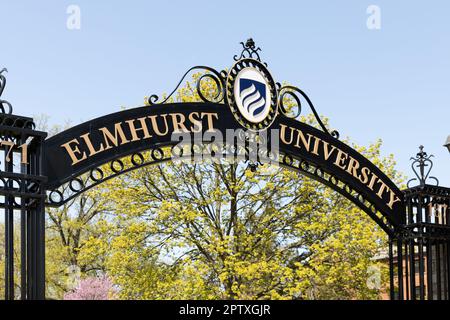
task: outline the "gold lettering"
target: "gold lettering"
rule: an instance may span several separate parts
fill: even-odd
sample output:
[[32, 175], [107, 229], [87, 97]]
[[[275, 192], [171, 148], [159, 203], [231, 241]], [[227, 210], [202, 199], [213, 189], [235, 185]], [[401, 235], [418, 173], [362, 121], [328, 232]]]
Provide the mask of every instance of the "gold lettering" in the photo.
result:
[[319, 155], [318, 150], [320, 143], [321, 139], [315, 136], [314, 137], [315, 140], [313, 150], [312, 149], [311, 153], [316, 155], [318, 156]]
[[327, 142], [323, 141], [322, 140], [324, 147], [324, 159], [327, 161], [335, 150], [336, 148], [334, 145], [331, 150], [330, 152], [328, 148], [329, 146], [329, 144]]
[[172, 118], [173, 126], [173, 132], [176, 133], [185, 132], [189, 132], [184, 124], [185, 120], [186, 120], [184, 115], [180, 113], [172, 113], [174, 114], [170, 114]]
[[378, 176], [377, 176], [373, 173], [372, 172], [372, 177], [368, 186], [373, 192], [373, 187], [376, 180], [377, 178], [378, 180]]
[[89, 150], [89, 157], [90, 157], [105, 150], [103, 144], [100, 144], [100, 146], [98, 150], [95, 150], [94, 146], [92, 144], [90, 137], [90, 133], [86, 133], [86, 134], [80, 136], [85, 142]]
[[193, 125], [190, 129], [191, 131], [197, 133], [202, 131], [202, 123], [199, 119], [199, 113], [197, 112], [193, 112], [189, 114], [189, 120]]
[[379, 191], [377, 192], [378, 198], [379, 196], [382, 200], [383, 198], [383, 193], [386, 189], [387, 187], [385, 183], [380, 179], [378, 179], [378, 181], [381, 185]]
[[[146, 122], [146, 117], [142, 117], [140, 118], [131, 120], [127, 120], [126, 122], [129, 126], [132, 137], [132, 142], [140, 140], [140, 139], [137, 134], [138, 131], [143, 131], [144, 135], [142, 139], [148, 139], [152, 137], [149, 132], [148, 129]], [[134, 122], [134, 121], [139, 120], [141, 124], [141, 128], [136, 128]]]
[[348, 155], [348, 154], [339, 149], [338, 150], [338, 155], [337, 153], [336, 159], [334, 163], [336, 166], [340, 167], [340, 168], [345, 170], [346, 167], [345, 164], [342, 164], [342, 161], [345, 161], [347, 159]]
[[307, 152], [309, 152], [310, 144], [312, 135], [310, 134], [306, 134], [308, 135], [308, 139], [307, 141], [303, 133], [303, 132], [297, 129], [298, 134], [297, 137], [297, 141], [295, 147], [300, 148], [300, 138], [302, 141], [303, 145], [305, 148]]
[[289, 142], [286, 141], [285, 133], [286, 131], [287, 126], [282, 124], [280, 124], [281, 127], [280, 138], [284, 144], [288, 145], [292, 144], [293, 140], [293, 130], [295, 130], [291, 127], [289, 127], [291, 130], [291, 138]]
[[148, 116], [148, 118], [150, 118], [152, 125], [153, 131], [159, 136], [163, 136], [167, 134], [169, 130], [168, 127], [167, 118], [167, 114], [163, 114], [160, 116], [164, 119], [165, 127], [165, 133], [161, 132], [158, 126], [156, 119], [157, 116], [156, 115], [152, 116]]
[[207, 118], [208, 128], [207, 132], [213, 132], [215, 131], [213, 122], [213, 118], [214, 116], [217, 120], [218, 118], [218, 117], [217, 113], [206, 113], [202, 112], [201, 115], [201, 120], [206, 115]]
[[390, 200], [388, 204], [389, 208], [393, 209], [393, 204], [397, 202], [401, 201], [400, 198], [397, 197], [391, 189], [389, 189], [390, 195]]
[[[104, 139], [106, 146], [105, 150], [107, 150], [111, 148], [110, 141], [114, 146], [118, 147], [117, 146], [125, 144], [129, 142], [125, 136], [125, 135], [122, 128], [122, 122], [121, 122], [114, 124], [114, 135], [105, 127], [99, 129], [103, 134]], [[120, 137], [120, 142], [119, 140]]]
[[358, 180], [359, 176], [357, 172], [357, 169], [359, 169], [360, 165], [358, 161], [355, 159], [351, 157], [348, 158], [350, 158], [347, 169], [347, 172], [353, 175], [353, 177], [357, 178]]
[[[86, 159], [87, 157], [86, 153], [85, 152], [81, 153], [78, 147], [79, 143], [80, 142], [76, 139], [73, 139], [68, 142], [64, 144], [61, 145], [61, 147], [64, 147], [69, 155], [72, 161], [72, 166], [79, 162], [80, 162]], [[81, 158], [79, 158], [75, 155], [77, 154], [81, 154]], [[71, 145], [71, 144], [76, 144], [73, 148]]]
[[370, 171], [367, 167], [363, 167], [361, 170], [361, 174], [359, 178], [360, 180], [363, 184], [367, 184], [368, 180], [369, 182], [369, 177], [368, 177], [370, 173]]

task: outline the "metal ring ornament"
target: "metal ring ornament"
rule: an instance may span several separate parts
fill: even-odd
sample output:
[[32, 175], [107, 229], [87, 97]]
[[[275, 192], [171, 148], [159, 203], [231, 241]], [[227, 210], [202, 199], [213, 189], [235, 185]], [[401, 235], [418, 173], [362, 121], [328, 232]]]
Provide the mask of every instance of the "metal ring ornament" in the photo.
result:
[[151, 154], [152, 160], [156, 161], [160, 161], [164, 159], [164, 151], [160, 148], [154, 148], [156, 149], [152, 149]]
[[[118, 159], [115, 159], [117, 160], [113, 160], [110, 164], [110, 167], [113, 172], [116, 173], [122, 172], [124, 169], [124, 164], [122, 160]], [[119, 167], [118, 169], [116, 166], [117, 164]]]
[[305, 160], [301, 160], [300, 163], [299, 168], [306, 172], [309, 172], [311, 166], [310, 166], [309, 162]]
[[[56, 189], [51, 191], [48, 197], [51, 203], [54, 204], [59, 204], [63, 202], [64, 201], [64, 197], [61, 191], [60, 191]], [[55, 197], [56, 196], [59, 198], [55, 199]]]
[[102, 180], [104, 176], [104, 175], [103, 171], [99, 168], [95, 168], [91, 170], [89, 178], [95, 182], [98, 182]]
[[[199, 96], [204, 102], [208, 102], [213, 103], [222, 101], [224, 97], [223, 84], [221, 77], [222, 76], [214, 71], [213, 73], [207, 73], [201, 76], [197, 81], [197, 92]], [[212, 80], [215, 86], [216, 91], [213, 95], [213, 96], [212, 100], [208, 99], [203, 92], [201, 85], [204, 79], [208, 79]]]
[[324, 172], [322, 168], [318, 167], [317, 166], [314, 172], [315, 175], [319, 177], [323, 178], [324, 174]]
[[[302, 108], [301, 102], [299, 98], [294, 92], [285, 90], [284, 92], [280, 91], [279, 102], [279, 109], [282, 114], [289, 118], [294, 119], [298, 118], [301, 114]], [[293, 115], [289, 115], [287, 108], [285, 106], [285, 100], [284, 100], [286, 96], [289, 96], [295, 100], [295, 103], [297, 108], [297, 112]]]
[[173, 147], [172, 145], [171, 151], [172, 157], [174, 156], [180, 158], [182, 157], [184, 153], [184, 149], [178, 145], [174, 145]]
[[[264, 64], [257, 60], [248, 58], [246, 58], [238, 61], [233, 65], [228, 74], [226, 81], [226, 99], [236, 120], [245, 128], [252, 131], [257, 131], [264, 130], [271, 126], [277, 116], [278, 110], [278, 99], [276, 83]], [[270, 93], [270, 107], [269, 112], [265, 119], [258, 123], [254, 123], [249, 121], [242, 116], [238, 108], [234, 95], [234, 89], [239, 72], [245, 68], [251, 68], [255, 69], [264, 77], [267, 82]]]
[[[131, 161], [133, 165], [137, 167], [138, 166], [142, 165], [143, 164], [145, 160], [143, 155], [140, 153], [134, 153], [131, 157]], [[139, 161], [136, 161], [136, 157], [138, 157]]]
[[79, 178], [73, 178], [69, 183], [69, 189], [74, 192], [78, 192], [82, 190], [84, 187], [84, 182]]

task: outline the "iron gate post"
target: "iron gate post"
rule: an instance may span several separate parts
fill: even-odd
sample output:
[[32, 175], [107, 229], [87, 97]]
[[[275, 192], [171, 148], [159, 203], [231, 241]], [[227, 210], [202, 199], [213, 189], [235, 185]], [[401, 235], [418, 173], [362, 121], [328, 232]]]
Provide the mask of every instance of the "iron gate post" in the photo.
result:
[[[450, 300], [450, 294], [450, 217], [450, 188], [440, 187], [437, 178], [429, 176], [432, 165], [431, 158], [420, 145], [420, 151], [413, 160], [412, 167], [417, 177], [408, 181], [408, 189], [404, 190], [404, 197], [406, 212], [406, 223], [403, 227], [403, 238], [405, 245], [405, 251], [404, 266], [408, 291], [404, 298], [410, 300]], [[427, 179], [435, 181], [435, 185], [427, 184]], [[417, 186], [409, 187], [414, 180], [418, 182]]]
[[[32, 119], [4, 113], [0, 113], [0, 143], [2, 147], [3, 159], [0, 170], [0, 179], [3, 185], [0, 189], [0, 195], [4, 197], [4, 202], [0, 204], [0, 208], [4, 209], [5, 223], [5, 300], [12, 300], [19, 297], [23, 299], [45, 299], [45, 293], [45, 177], [41, 175], [42, 158], [41, 149], [47, 133], [34, 130], [34, 124]], [[20, 279], [15, 279], [15, 274], [20, 273]], [[17, 257], [14, 252], [18, 252]]]

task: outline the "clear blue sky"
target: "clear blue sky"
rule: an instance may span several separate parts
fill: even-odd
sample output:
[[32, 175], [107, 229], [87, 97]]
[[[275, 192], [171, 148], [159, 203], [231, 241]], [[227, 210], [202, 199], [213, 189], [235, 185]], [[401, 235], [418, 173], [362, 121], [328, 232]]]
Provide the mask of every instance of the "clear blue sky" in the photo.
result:
[[[220, 70], [231, 65], [233, 55], [240, 52], [239, 42], [251, 36], [263, 50], [262, 54], [276, 80], [296, 84], [309, 94], [319, 112], [331, 118], [331, 125], [340, 131], [341, 136], [350, 136], [355, 142], [365, 145], [381, 137], [384, 141], [383, 154], [394, 153], [400, 170], [411, 176], [409, 157], [416, 154], [418, 144], [424, 144], [428, 152], [435, 155], [433, 172], [445, 186], [450, 187], [450, 154], [441, 146], [450, 132], [450, 1], [384, 1], [378, 0], [326, 1], [132, 1], [0, 1], [0, 66], [9, 68], [8, 85], [2, 97], [13, 103], [15, 113], [26, 115], [50, 114], [52, 123], [62, 123], [68, 119], [76, 123], [119, 110], [121, 106], [140, 106], [145, 95], [170, 91], [184, 71], [194, 65], [209, 65]], [[81, 8], [81, 30], [66, 29], [66, 9], [72, 3]], [[381, 30], [370, 30], [366, 27], [367, 7], [373, 3], [381, 8]]]

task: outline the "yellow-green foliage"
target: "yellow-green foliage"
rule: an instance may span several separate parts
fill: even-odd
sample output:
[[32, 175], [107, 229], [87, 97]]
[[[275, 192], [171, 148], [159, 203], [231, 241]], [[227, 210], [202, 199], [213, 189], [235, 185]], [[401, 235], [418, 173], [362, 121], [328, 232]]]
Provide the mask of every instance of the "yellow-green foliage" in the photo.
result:
[[[72, 264], [80, 267], [82, 277], [97, 272], [107, 273], [119, 288], [117, 298], [125, 299], [377, 299], [381, 291], [367, 287], [368, 268], [376, 263], [371, 258], [385, 246], [385, 235], [367, 215], [341, 196], [320, 184], [295, 172], [268, 165], [262, 166], [255, 172], [248, 171], [245, 164], [212, 163], [202, 164], [173, 162], [133, 170], [88, 192], [71, 206], [49, 212], [47, 244], [47, 269], [49, 286], [54, 297], [58, 298], [67, 287], [65, 269]], [[401, 178], [394, 168], [395, 163], [392, 156], [383, 158], [380, 154], [381, 140], [367, 147], [353, 146], [399, 183]], [[190, 83], [178, 93], [177, 101], [199, 100], [194, 88]], [[214, 95], [214, 88], [206, 81], [202, 85]], [[312, 116], [301, 119], [315, 125]], [[384, 266], [380, 265], [384, 277], [386, 272]]]

